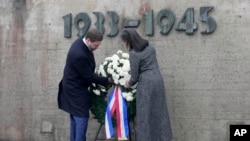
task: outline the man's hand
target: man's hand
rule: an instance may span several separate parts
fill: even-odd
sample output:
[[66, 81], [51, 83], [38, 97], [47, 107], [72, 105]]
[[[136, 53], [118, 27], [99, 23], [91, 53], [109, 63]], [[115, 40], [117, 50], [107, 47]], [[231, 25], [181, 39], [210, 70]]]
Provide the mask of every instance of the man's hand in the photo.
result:
[[112, 78], [108, 78], [108, 82], [110, 83], [114, 83], [114, 80]]

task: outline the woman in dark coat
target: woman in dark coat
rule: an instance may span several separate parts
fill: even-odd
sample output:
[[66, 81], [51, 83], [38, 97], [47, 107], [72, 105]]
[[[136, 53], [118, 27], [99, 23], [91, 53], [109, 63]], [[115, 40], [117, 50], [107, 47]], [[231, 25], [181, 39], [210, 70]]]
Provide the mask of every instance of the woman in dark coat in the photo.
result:
[[164, 82], [159, 68], [156, 56], [156, 52], [152, 45], [149, 44], [147, 40], [143, 39], [134, 29], [125, 29], [121, 34], [121, 38], [125, 43], [129, 50], [131, 74], [131, 78], [126, 84], [127, 87], [134, 86], [137, 82], [136, 109], [136, 141], [172, 141], [172, 131], [166, 102]]

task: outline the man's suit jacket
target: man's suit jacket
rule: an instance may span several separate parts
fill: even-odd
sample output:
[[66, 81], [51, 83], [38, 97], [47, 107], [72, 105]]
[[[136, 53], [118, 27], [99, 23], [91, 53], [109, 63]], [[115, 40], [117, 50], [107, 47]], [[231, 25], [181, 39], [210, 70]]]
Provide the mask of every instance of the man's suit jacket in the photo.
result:
[[88, 48], [83, 41], [81, 37], [72, 44], [69, 50], [66, 61], [63, 77], [59, 84], [58, 99], [58, 107], [63, 110], [75, 116], [84, 117], [89, 117], [90, 97], [90, 95], [88, 91], [88, 87], [92, 84], [90, 83], [96, 83], [102, 85], [107, 85], [108, 83], [108, 78], [99, 76], [94, 73], [96, 64], [95, 63], [94, 55], [93, 54]]

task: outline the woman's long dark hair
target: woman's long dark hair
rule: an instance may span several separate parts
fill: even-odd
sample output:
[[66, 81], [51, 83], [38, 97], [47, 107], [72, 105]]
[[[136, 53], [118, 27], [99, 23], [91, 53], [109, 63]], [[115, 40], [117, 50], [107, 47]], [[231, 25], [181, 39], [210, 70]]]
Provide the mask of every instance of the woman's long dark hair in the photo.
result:
[[139, 35], [135, 29], [129, 28], [128, 29], [124, 29], [121, 34], [120, 36], [123, 41], [128, 42], [129, 46], [129, 50], [135, 49], [133, 50], [137, 51], [141, 51], [145, 49], [144, 48], [148, 46], [149, 42], [148, 44], [148, 40], [144, 39]]

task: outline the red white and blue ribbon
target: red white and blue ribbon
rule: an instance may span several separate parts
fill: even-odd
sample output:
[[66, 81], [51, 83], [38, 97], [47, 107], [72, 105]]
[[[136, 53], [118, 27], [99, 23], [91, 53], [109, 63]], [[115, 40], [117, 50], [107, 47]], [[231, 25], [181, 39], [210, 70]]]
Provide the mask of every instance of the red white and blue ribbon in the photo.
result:
[[127, 111], [127, 105], [125, 100], [122, 96], [122, 91], [120, 87], [116, 86], [115, 86], [114, 90], [111, 93], [108, 99], [108, 102], [105, 117], [105, 122], [106, 138], [109, 139], [114, 138], [114, 128], [112, 122], [112, 117], [115, 113], [116, 117], [115, 116], [116, 121], [117, 135], [118, 139], [127, 139], [127, 138], [129, 134], [128, 118]]

